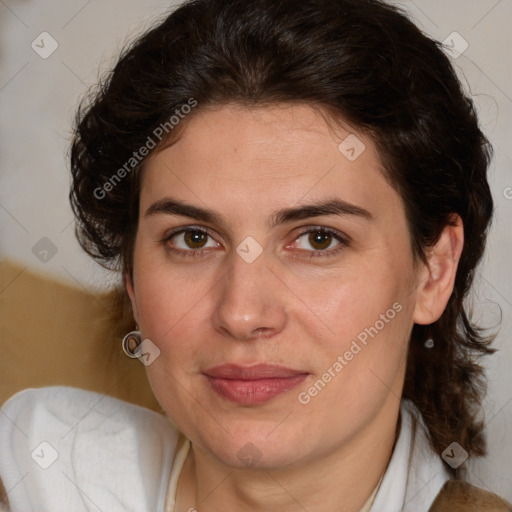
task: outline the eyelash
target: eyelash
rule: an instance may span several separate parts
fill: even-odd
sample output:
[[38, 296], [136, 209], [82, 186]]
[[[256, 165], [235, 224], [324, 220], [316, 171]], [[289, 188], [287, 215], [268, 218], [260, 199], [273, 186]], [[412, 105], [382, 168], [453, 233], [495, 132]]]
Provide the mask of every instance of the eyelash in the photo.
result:
[[[335, 256], [342, 250], [349, 245], [349, 240], [337, 231], [333, 229], [320, 226], [313, 226], [299, 233], [294, 239], [294, 241], [307, 234], [319, 232], [326, 234], [332, 235], [340, 244], [333, 249], [320, 251], [299, 250], [311, 254], [308, 256], [300, 256], [298, 257], [309, 259], [316, 257], [330, 257]], [[189, 232], [201, 232], [213, 238], [209, 231], [200, 227], [189, 226], [185, 228], [174, 231], [167, 235], [160, 241], [168, 251], [185, 257], [201, 257], [205, 253], [210, 251], [201, 249], [197, 249], [184, 250], [170, 247], [167, 242], [176, 235]]]

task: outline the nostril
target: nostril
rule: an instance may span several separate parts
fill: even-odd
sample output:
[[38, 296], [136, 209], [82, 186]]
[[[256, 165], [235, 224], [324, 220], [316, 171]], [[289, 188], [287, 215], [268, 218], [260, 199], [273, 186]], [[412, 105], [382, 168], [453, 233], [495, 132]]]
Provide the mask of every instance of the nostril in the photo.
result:
[[253, 337], [263, 338], [267, 338], [272, 336], [274, 331], [272, 328], [264, 327], [260, 327], [262, 328], [258, 328], [253, 331], [255, 336]]

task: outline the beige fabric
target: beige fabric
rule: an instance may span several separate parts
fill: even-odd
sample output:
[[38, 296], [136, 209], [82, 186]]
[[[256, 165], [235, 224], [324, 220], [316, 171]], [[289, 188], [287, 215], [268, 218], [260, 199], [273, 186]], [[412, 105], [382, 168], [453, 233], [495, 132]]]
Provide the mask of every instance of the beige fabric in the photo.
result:
[[25, 266], [6, 260], [0, 262], [0, 384], [0, 405], [12, 395], [25, 388], [58, 385], [64, 385], [86, 389], [107, 394], [157, 411], [162, 412], [149, 386], [143, 365], [137, 360], [131, 360], [122, 353], [120, 344], [123, 334], [134, 327], [132, 318], [126, 312], [124, 317], [116, 317], [113, 294], [90, 293], [82, 288], [70, 286], [33, 272]]
[[165, 512], [175, 512], [175, 508], [177, 489], [179, 479], [187, 457], [191, 447], [190, 441], [180, 432], [180, 438], [178, 442], [170, 475], [166, 498]]
[[1, 480], [0, 481], [0, 512], [9, 512], [7, 494], [5, 489]]
[[512, 512], [512, 506], [498, 496], [488, 491], [475, 487], [464, 481], [448, 480], [428, 512], [467, 512], [471, 511], [488, 512]]

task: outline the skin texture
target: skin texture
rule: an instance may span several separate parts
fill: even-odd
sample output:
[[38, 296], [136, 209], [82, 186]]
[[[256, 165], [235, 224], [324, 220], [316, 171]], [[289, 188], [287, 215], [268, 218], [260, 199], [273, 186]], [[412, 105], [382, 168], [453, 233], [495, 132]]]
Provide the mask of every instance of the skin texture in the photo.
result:
[[[151, 156], [145, 164], [141, 184], [139, 224], [135, 243], [133, 282], [126, 276], [126, 285], [143, 339], [149, 339], [160, 349], [160, 356], [147, 367], [148, 378], [160, 405], [193, 444], [178, 486], [177, 511], [198, 510], [359, 511], [386, 469], [395, 440], [409, 338], [414, 323], [427, 324], [439, 319], [450, 296], [463, 241], [461, 218], [454, 216], [455, 225], [447, 227], [430, 255], [429, 266], [415, 267], [401, 198], [382, 175], [379, 156], [372, 141], [346, 124], [331, 129], [318, 110], [306, 105], [281, 105], [251, 109], [237, 105], [227, 105], [201, 111], [189, 119], [178, 142]], [[310, 374], [298, 387], [259, 405], [238, 405], [215, 393], [202, 371], [225, 362], [246, 365], [261, 363], [280, 364]], [[336, 198], [370, 211], [372, 220], [353, 215], [322, 215], [271, 226], [270, 217], [277, 210]], [[401, 308], [351, 360], [306, 404], [299, 402], [298, 393], [307, 392], [346, 351], [361, 332], [374, 325], [395, 303]], [[164, 213], [144, 215], [152, 203], [170, 196], [185, 203], [217, 212], [224, 220], [223, 225]], [[351, 162], [337, 146], [352, 132], [366, 145], [361, 155]], [[236, 250], [249, 235], [263, 248], [262, 253], [249, 264]], [[201, 227], [211, 234], [197, 244], [182, 233], [161, 242], [174, 228]], [[305, 231], [319, 227], [337, 230], [349, 242], [345, 245], [334, 236], [315, 242]], [[189, 257], [170, 252], [173, 248], [204, 253]], [[249, 451], [252, 458], [250, 465], [239, 455]], [[331, 252], [331, 256], [311, 256], [322, 250]]]

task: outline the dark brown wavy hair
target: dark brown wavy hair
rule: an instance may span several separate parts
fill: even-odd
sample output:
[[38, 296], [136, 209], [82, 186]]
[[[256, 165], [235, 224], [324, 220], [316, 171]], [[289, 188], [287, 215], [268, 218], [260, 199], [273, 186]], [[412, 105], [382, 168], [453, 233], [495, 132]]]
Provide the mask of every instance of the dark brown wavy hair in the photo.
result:
[[[397, 8], [377, 0], [194, 0], [185, 2], [124, 50], [115, 66], [82, 102], [77, 113], [70, 155], [72, 182], [70, 200], [77, 220], [76, 233], [82, 248], [102, 265], [126, 275], [132, 274], [132, 254], [138, 219], [139, 181], [145, 158], [137, 162], [133, 157], [163, 123], [169, 123], [166, 135], [148, 154], [173, 141], [194, 113], [208, 107], [231, 103], [258, 107], [286, 102], [309, 104], [328, 114], [330, 119], [346, 121], [371, 137], [378, 149], [387, 177], [404, 202], [415, 263], [426, 262], [427, 251], [438, 239], [453, 213], [459, 214], [464, 224], [464, 246], [458, 267], [453, 293], [441, 318], [430, 325], [413, 325], [404, 393], [419, 408], [428, 427], [433, 447], [439, 454], [455, 440], [471, 455], [486, 454], [484, 427], [478, 415], [485, 390], [485, 377], [478, 358], [495, 350], [489, 346], [493, 338], [473, 322], [463, 304], [472, 284], [476, 267], [482, 256], [494, 206], [486, 176], [492, 149], [479, 127], [472, 100], [465, 94], [442, 45], [426, 36]], [[192, 98], [198, 105], [173, 131], [169, 125], [170, 116], [177, 115]], [[425, 341], [432, 337], [436, 350], [426, 348]]]

